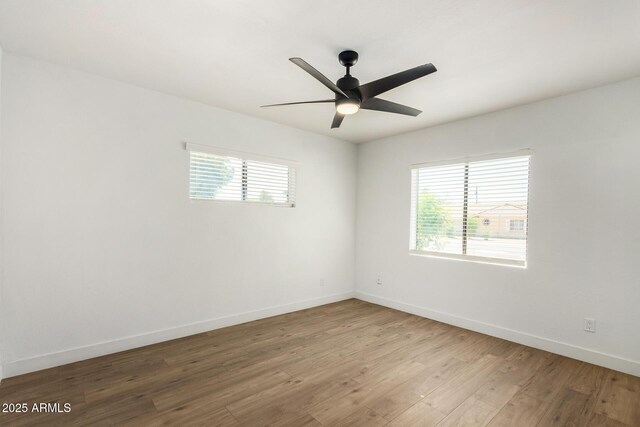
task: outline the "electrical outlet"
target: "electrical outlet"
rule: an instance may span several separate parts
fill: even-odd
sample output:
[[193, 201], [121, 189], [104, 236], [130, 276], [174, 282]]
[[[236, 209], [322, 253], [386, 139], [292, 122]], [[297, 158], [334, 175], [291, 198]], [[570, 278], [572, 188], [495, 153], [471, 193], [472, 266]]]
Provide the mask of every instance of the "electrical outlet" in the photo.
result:
[[326, 286], [325, 285], [325, 280], [326, 279], [322, 278], [321, 277], [319, 285], [322, 287]]
[[382, 285], [383, 283], [382, 276], [383, 275], [379, 274], [378, 273], [376, 281], [377, 285]]
[[596, 323], [595, 319], [591, 318], [585, 318], [584, 321], [584, 329], [585, 331], [595, 333], [596, 331]]

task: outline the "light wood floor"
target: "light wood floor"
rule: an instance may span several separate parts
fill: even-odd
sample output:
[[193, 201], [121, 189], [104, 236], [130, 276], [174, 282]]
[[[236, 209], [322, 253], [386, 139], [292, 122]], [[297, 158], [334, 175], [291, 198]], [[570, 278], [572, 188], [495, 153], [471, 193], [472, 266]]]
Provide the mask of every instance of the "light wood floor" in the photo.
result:
[[70, 414], [0, 414], [0, 425], [159, 425], [163, 424], [241, 426], [267, 425], [292, 426], [427, 426], [474, 425], [505, 426], [563, 425], [582, 426], [640, 426], [640, 378], [356, 300], [350, 300], [214, 331], [4, 380], [0, 385], [0, 402], [59, 402], [72, 404]]

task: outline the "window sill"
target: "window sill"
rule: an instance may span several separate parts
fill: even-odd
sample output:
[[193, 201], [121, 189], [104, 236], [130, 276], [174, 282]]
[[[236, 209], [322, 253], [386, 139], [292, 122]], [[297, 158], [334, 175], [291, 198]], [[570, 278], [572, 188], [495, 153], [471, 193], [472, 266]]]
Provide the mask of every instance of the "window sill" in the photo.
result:
[[438, 252], [415, 250], [410, 250], [408, 255], [444, 259], [458, 261], [462, 261], [485, 264], [526, 269], [526, 261], [522, 261], [505, 259], [485, 257], [466, 255], [451, 254]]
[[193, 203], [210, 203], [210, 202], [222, 204], [246, 205], [261, 206], [266, 206], [288, 208], [295, 208], [297, 204], [293, 203], [276, 203], [255, 201], [243, 200], [228, 200], [212, 199], [194, 198], [190, 198], [189, 201]]

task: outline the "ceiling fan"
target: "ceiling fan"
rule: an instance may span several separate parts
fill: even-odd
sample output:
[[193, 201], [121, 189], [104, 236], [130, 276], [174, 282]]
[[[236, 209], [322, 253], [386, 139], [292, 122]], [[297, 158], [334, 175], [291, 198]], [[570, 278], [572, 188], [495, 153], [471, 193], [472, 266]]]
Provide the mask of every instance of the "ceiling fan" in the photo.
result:
[[335, 93], [335, 98], [331, 99], [264, 105], [264, 107], [304, 104], [327, 103], [335, 103], [336, 111], [331, 128], [339, 128], [345, 116], [354, 114], [361, 109], [374, 110], [412, 116], [420, 115], [420, 110], [379, 98], [378, 95], [419, 78], [438, 71], [431, 63], [422, 65], [361, 85], [358, 80], [350, 74], [350, 68], [357, 63], [359, 56], [357, 52], [351, 50], [347, 50], [340, 53], [338, 57], [340, 64], [346, 67], [346, 75], [339, 79], [335, 84], [325, 76], [301, 58], [290, 58], [290, 61], [297, 65], [319, 81]]

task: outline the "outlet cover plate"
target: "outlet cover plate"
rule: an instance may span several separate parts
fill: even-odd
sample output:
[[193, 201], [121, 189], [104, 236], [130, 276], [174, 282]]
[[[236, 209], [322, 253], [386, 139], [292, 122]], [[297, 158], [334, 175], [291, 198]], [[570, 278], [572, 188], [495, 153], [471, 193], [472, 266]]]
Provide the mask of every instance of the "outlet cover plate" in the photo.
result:
[[595, 333], [596, 331], [596, 323], [595, 319], [591, 318], [585, 318], [584, 321], [584, 330], [587, 332]]

